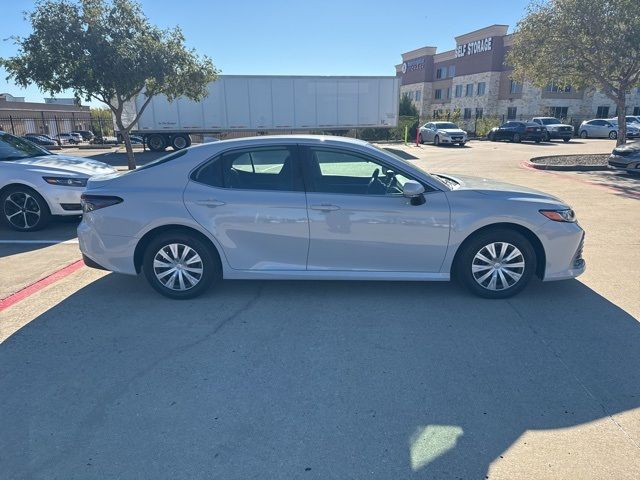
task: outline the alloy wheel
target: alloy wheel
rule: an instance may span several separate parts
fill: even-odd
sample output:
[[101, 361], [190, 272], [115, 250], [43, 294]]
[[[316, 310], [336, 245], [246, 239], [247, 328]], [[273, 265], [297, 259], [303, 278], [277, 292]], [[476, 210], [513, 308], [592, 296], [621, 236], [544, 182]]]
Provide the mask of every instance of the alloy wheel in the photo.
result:
[[39, 224], [42, 213], [41, 208], [38, 202], [33, 196], [26, 192], [17, 191], [12, 193], [6, 197], [4, 204], [4, 215], [8, 222], [14, 227], [21, 230], [27, 230], [32, 229]]
[[518, 248], [511, 244], [506, 242], [493, 242], [481, 248], [474, 257], [471, 265], [473, 277], [478, 284], [487, 290], [496, 291], [504, 290], [512, 287], [519, 282], [523, 275], [525, 268], [525, 260], [523, 254]]
[[158, 281], [165, 287], [175, 291], [184, 291], [189, 290], [194, 287], [201, 281], [204, 271], [204, 266], [203, 261], [199, 254], [193, 248], [181, 243], [172, 243], [164, 246], [158, 250], [153, 259], [153, 271]]

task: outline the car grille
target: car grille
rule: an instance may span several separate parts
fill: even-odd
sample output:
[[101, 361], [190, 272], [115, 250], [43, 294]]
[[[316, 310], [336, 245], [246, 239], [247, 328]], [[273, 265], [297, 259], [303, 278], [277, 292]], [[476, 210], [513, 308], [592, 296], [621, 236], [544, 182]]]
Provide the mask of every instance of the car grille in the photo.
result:
[[463, 138], [463, 136], [451, 136], [452, 140], [457, 141], [461, 141]]
[[566, 127], [561, 127], [560, 126], [559, 131], [568, 132], [573, 130], [573, 128], [569, 126], [564, 126]]

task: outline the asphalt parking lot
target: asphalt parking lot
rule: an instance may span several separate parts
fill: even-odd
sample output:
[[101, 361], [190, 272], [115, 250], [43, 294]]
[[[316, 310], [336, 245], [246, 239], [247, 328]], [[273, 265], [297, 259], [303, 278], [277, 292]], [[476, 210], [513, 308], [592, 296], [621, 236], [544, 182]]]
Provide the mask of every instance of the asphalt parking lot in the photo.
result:
[[[502, 302], [475, 298], [454, 284], [371, 282], [282, 282], [228, 281], [199, 299], [179, 303], [159, 296], [140, 278], [121, 276], [82, 267], [41, 288], [36, 288], [0, 313], [0, 470], [4, 478], [225, 478], [343, 478], [637, 479], [640, 465], [640, 178], [614, 172], [552, 172], [532, 170], [523, 163], [538, 155], [611, 152], [612, 141], [577, 140], [567, 144], [510, 144], [471, 141], [466, 147], [383, 145], [427, 170], [490, 177], [535, 188], [557, 195], [573, 206], [587, 235], [584, 254], [588, 271], [577, 280], [553, 283], [534, 282], [519, 296]], [[65, 220], [42, 232], [21, 235], [0, 228], [0, 299], [4, 299], [80, 260], [73, 221]], [[74, 151], [120, 165], [124, 156], [106, 152]], [[158, 154], [142, 154], [138, 158], [142, 164]]]

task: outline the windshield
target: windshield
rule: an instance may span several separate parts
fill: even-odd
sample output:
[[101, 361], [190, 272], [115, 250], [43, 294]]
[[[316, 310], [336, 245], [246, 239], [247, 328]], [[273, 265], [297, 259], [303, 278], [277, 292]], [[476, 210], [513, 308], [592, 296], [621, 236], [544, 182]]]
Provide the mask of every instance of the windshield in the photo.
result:
[[541, 119], [542, 124], [545, 125], [561, 124], [562, 123], [559, 119], [553, 118], [545, 118]]
[[459, 128], [456, 124], [447, 122], [437, 122], [439, 123], [435, 123], [436, 128], [439, 129], [457, 129]]
[[6, 133], [0, 133], [0, 161], [8, 161], [53, 154], [48, 151], [41, 148], [28, 141]]

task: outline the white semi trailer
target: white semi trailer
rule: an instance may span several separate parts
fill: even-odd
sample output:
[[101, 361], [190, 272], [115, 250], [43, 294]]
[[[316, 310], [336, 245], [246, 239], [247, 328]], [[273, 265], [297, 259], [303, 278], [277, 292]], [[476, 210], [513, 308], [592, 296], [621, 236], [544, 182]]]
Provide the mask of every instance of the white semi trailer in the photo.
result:
[[[132, 133], [142, 136], [151, 150], [160, 151], [171, 145], [176, 150], [188, 147], [191, 143], [190, 134], [212, 134], [237, 131], [280, 131], [284, 133], [291, 131], [343, 130], [372, 127], [396, 127], [398, 122], [399, 80], [395, 77], [277, 76], [246, 76], [224, 75], [208, 86], [209, 95], [200, 102], [194, 102], [182, 97], [170, 103], [162, 94], [153, 98], [139, 119]], [[146, 98], [141, 94], [129, 108], [125, 122], [130, 121]]]

